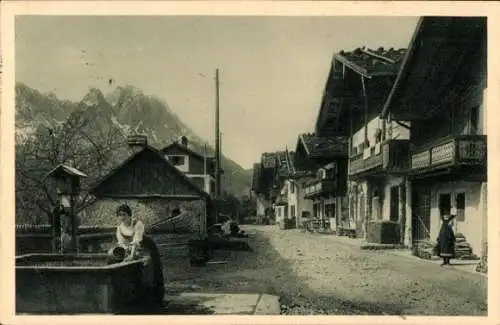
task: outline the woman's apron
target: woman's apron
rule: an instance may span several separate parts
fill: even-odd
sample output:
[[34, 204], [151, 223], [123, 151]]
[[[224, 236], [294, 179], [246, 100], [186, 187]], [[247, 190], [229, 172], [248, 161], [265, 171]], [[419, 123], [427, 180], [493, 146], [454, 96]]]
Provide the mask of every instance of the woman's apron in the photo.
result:
[[[150, 241], [146, 240], [146, 236], [143, 236], [143, 240], [137, 247], [135, 253], [134, 259], [139, 259], [143, 260], [142, 279], [142, 283], [147, 286], [150, 287], [154, 286], [155, 281], [154, 280], [155, 275], [154, 268], [153, 257], [152, 255]], [[120, 233], [129, 243], [132, 242], [134, 234], [130, 235], [124, 234], [120, 229]], [[132, 247], [126, 247], [127, 253], [130, 253]]]

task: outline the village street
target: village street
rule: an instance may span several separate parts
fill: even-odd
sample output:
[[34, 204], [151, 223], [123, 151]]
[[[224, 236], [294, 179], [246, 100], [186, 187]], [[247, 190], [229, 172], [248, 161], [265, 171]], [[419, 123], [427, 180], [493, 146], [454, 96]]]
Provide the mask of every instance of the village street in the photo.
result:
[[[381, 251], [364, 251], [355, 246], [339, 242], [335, 236], [327, 235], [304, 234], [295, 229], [283, 231], [276, 226], [243, 226], [251, 236], [247, 241], [255, 252], [226, 252], [213, 260], [225, 260], [227, 263], [213, 264], [200, 268], [193, 268], [177, 263], [165, 262], [167, 289], [167, 296], [177, 291], [251, 293], [266, 293], [280, 296], [282, 314], [379, 315], [487, 315], [487, 277], [440, 266], [423, 260], [414, 260]], [[193, 313], [204, 312], [194, 309]]]

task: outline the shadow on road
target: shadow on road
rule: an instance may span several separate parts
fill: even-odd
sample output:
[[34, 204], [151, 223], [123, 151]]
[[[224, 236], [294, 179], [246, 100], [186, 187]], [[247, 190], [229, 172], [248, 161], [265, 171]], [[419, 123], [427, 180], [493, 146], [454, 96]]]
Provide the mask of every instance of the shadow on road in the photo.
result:
[[[322, 295], [310, 289], [304, 281], [309, 277], [299, 277], [292, 269], [291, 262], [281, 257], [279, 253], [274, 249], [266, 236], [256, 228], [246, 240], [254, 252], [236, 251], [214, 251], [212, 261], [219, 261], [223, 263], [210, 264], [204, 267], [192, 267], [186, 259], [165, 259], [164, 264], [164, 275], [166, 283], [166, 299], [181, 292], [226, 293], [263, 293], [280, 296], [280, 302], [286, 314], [325, 314], [348, 315], [385, 314], [398, 315], [402, 314], [405, 307], [392, 304], [376, 303], [366, 300], [349, 301], [334, 295]], [[213, 312], [200, 307], [200, 302], [193, 301], [190, 307], [185, 310], [185, 306], [171, 306], [167, 305], [162, 312], [166, 314], [209, 314]]]

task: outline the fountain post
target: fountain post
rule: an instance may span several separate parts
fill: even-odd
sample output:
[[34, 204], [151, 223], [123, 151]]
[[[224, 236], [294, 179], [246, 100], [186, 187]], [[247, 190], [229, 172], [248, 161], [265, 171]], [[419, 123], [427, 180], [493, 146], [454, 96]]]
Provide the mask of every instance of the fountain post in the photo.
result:
[[[87, 177], [87, 175], [75, 168], [62, 164], [60, 164], [46, 175], [52, 180], [59, 198], [59, 202], [64, 208], [69, 216], [71, 236], [71, 253], [77, 253], [78, 249], [77, 238], [77, 228], [75, 208], [76, 199], [80, 193], [81, 179]], [[65, 233], [66, 229], [62, 229], [61, 234], [61, 240]], [[61, 242], [61, 249], [63, 249], [63, 242]]]

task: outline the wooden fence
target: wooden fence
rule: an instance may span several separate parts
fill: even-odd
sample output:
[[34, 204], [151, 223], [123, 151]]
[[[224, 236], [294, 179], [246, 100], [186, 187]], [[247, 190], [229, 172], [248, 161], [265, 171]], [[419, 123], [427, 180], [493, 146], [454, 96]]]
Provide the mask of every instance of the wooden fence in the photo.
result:
[[[52, 246], [52, 229], [50, 225], [16, 225], [16, 255], [32, 253], [47, 253], [51, 252]], [[160, 252], [162, 259], [174, 257], [187, 257], [189, 254], [189, 241], [200, 237], [197, 233], [166, 233], [159, 231], [154, 231], [150, 235], [155, 242]], [[79, 250], [83, 252], [104, 252], [112, 245], [115, 240], [116, 227], [92, 227], [81, 227], [78, 229], [79, 239]]]

